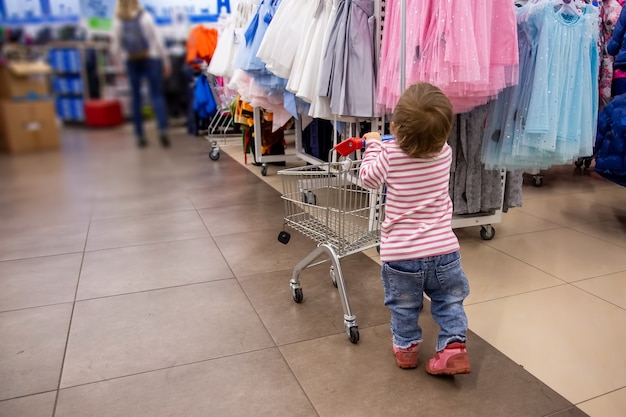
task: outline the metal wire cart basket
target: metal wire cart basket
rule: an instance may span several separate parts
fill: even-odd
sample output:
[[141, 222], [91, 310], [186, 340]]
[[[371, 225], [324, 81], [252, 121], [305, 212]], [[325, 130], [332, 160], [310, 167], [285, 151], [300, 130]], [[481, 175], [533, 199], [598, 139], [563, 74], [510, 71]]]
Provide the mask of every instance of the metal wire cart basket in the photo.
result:
[[[303, 300], [303, 292], [299, 277], [302, 270], [325, 261], [313, 263], [324, 254], [331, 261], [330, 274], [333, 284], [338, 288], [344, 314], [344, 326], [351, 342], [356, 343], [359, 339], [358, 327], [355, 316], [351, 311], [343, 275], [339, 260], [343, 257], [380, 245], [380, 228], [384, 215], [384, 187], [374, 190], [365, 189], [362, 185], [359, 176], [361, 161], [352, 161], [348, 159], [338, 162], [333, 162], [281, 170], [277, 173], [282, 176], [283, 187], [284, 191], [282, 197], [285, 203], [285, 226], [297, 231], [317, 242], [318, 246], [294, 267], [290, 284], [294, 301], [300, 304]], [[283, 231], [278, 238], [284, 243], [288, 242], [289, 234]]]

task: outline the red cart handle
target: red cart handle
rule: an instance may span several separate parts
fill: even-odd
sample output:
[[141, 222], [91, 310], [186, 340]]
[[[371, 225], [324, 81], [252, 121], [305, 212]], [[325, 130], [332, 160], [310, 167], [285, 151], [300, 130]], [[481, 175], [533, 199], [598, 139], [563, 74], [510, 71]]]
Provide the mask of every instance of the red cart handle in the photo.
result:
[[[358, 150], [364, 149], [366, 144], [366, 139], [353, 137], [354, 138], [348, 138], [332, 148], [337, 151], [341, 156], [346, 156]], [[394, 135], [382, 135], [381, 138], [382, 142], [394, 139]]]

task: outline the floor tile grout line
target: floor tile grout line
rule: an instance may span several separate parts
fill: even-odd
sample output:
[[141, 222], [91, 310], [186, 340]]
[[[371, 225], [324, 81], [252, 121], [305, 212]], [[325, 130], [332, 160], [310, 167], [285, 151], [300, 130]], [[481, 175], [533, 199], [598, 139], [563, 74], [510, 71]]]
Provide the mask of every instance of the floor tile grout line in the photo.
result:
[[[565, 283], [569, 283], [568, 282], [557, 276], [547, 271], [545, 271], [537, 266], [529, 263], [519, 258], [496, 247], [489, 245], [488, 243], [479, 241], [479, 243], [483, 244], [489, 248], [494, 250], [505, 256], [515, 260], [522, 263], [527, 266], [535, 270], [537, 270], [548, 275]], [[550, 230], [556, 230], [555, 228]]]
[[195, 210], [197, 215], [200, 219], [201, 222], [216, 248], [222, 258], [230, 271], [234, 279], [236, 279], [236, 275], [230, 263], [225, 256], [217, 242], [216, 238], [211, 232], [209, 228], [204, 219], [197, 208]]
[[37, 259], [51, 257], [62, 256], [80, 254], [84, 252], [82, 251], [77, 251], [73, 252], [67, 252], [55, 254], [37, 255], [28, 257], [11, 259], [0, 259], [0, 263], [7, 262], [22, 261], [26, 261], [32, 259]]
[[[170, 240], [151, 242], [111, 247], [95, 249], [84, 251], [87, 253], [92, 253], [117, 250], [129, 248], [149, 246], [160, 245], [182, 242], [198, 240], [210, 240], [212, 236], [203, 236], [205, 237], [200, 237], [186, 238]], [[75, 253], [80, 253], [79, 251]]]
[[115, 376], [98, 380], [85, 382], [58, 388], [57, 391], [66, 390], [84, 386], [91, 385], [128, 378], [141, 375], [189, 366], [215, 361], [238, 356], [269, 350], [278, 350], [278, 346], [268, 346], [239, 352], [191, 361], [168, 366], [145, 370], [122, 375]]
[[605, 239], [596, 235], [592, 235], [591, 233], [581, 230], [574, 229], [574, 226], [575, 227], [598, 224], [601, 223], [605, 223], [602, 221], [598, 221], [600, 222], [592, 222], [578, 225], [570, 226], [568, 228], [573, 231], [604, 242], [613, 245], [624, 248], [626, 248], [626, 245], [619, 244]]
[[562, 409], [543, 416], [544, 417], [558, 417], [563, 416], [562, 412], [565, 412], [569, 410], [575, 409], [579, 411], [582, 411], [577, 405], [568, 401], [572, 405]]
[[616, 388], [612, 390], [595, 396], [579, 402], [575, 404], [578, 408], [578, 406], [583, 404], [597, 399], [611, 394], [616, 393], [622, 390], [626, 390], [626, 385], [624, 385], [624, 386]]
[[63, 371], [67, 354], [73, 319], [74, 319], [74, 313], [76, 305], [76, 298], [78, 293], [85, 257], [87, 244], [89, 239], [89, 235], [91, 226], [91, 218], [88, 224], [83, 250], [83, 253], [79, 269], [74, 296], [74, 300], [72, 304], [72, 308], [70, 314], [70, 318], [67, 329], [67, 333], [65, 342], [65, 346], [61, 363], [54, 404], [53, 408], [52, 417], [55, 417], [59, 398], [61, 383], [63, 376]]
[[[609, 273], [597, 276], [587, 277], [583, 278], [573, 281], [567, 281], [547, 271], [545, 271], [537, 266], [529, 263], [515, 256], [485, 242], [477, 241], [480, 243], [500, 253], [516, 260], [534, 269], [538, 270], [551, 276], [564, 282], [569, 284], [580, 281], [588, 279], [597, 278], [597, 277], [621, 272], [624, 270]], [[604, 241], [603, 239], [597, 238], [593, 236], [587, 235], [596, 239], [604, 242], [621, 249], [621, 245], [619, 245], [609, 242]], [[562, 227], [563, 229], [567, 229], [574, 232], [582, 233], [568, 227]], [[557, 229], [551, 229], [548, 231], [553, 231]], [[504, 238], [509, 236], [505, 236]]]
[[[571, 285], [577, 289], [586, 293], [593, 297], [606, 303], [612, 305], [621, 310], [626, 311], [626, 308], [616, 304], [613, 302], [609, 300], [604, 299], [604, 298], [585, 289], [578, 286], [574, 284], [581, 281], [576, 281], [569, 284]], [[594, 277], [592, 278], [588, 278], [591, 279], [597, 278], [599, 277]]]
[[288, 368], [293, 377], [301, 391], [318, 417], [322, 416], [321, 415], [312, 398], [310, 398], [309, 394], [305, 388], [302, 384], [302, 381], [298, 377], [287, 359], [280, 348], [277, 345], [277, 349], [281, 357]]
[[0, 399], [0, 403], [15, 400], [22, 399], [38, 395], [50, 393], [56, 393], [58, 389], [54, 389], [46, 390], [38, 392], [35, 392], [8, 398], [2, 399]]
[[95, 221], [110, 220], [119, 219], [123, 219], [131, 217], [138, 217], [151, 216], [170, 213], [178, 213], [195, 211], [196, 210], [193, 206], [192, 208], [178, 209], [166, 209], [157, 211], [149, 212], [138, 213], [118, 215], [108, 216], [96, 216], [91, 219]]
[[148, 242], [134, 244], [117, 246], [109, 247], [105, 247], [93, 249], [86, 249], [85, 252], [88, 253], [110, 250], [121, 249], [135, 247], [146, 246], [151, 245], [172, 243], [177, 242], [181, 242], [193, 240], [207, 239], [213, 237], [210, 235], [206, 236], [187, 238], [182, 238], [170, 240], [163, 240]]
[[112, 294], [81, 299], [77, 299], [74, 303], [78, 303], [119, 297], [130, 295], [134, 295], [147, 293], [155, 291], [160, 291], [181, 288], [189, 287], [199, 285], [203, 285], [220, 282], [224, 282], [237, 279], [233, 276], [231, 277], [227, 277], [211, 280], [188, 283], [163, 287], [148, 288], [148, 289], [132, 291], [123, 293]]
[[[546, 290], [566, 286], [571, 284], [563, 281], [562, 283], [558, 284], [526, 291], [523, 291], [518, 293], [501, 296], [485, 300], [468, 303], [464, 303], [464, 307], [475, 306], [485, 304], [491, 302], [509, 299], [515, 297], [521, 296], [538, 292]], [[471, 282], [470, 287], [471, 289]]]
[[0, 310], [0, 315], [6, 313], [16, 312], [41, 308], [44, 308], [58, 306], [66, 304], [70, 304], [74, 302], [72, 301], [64, 301], [66, 302], [61, 302], [48, 304], [29, 306], [23, 307], [4, 310]]

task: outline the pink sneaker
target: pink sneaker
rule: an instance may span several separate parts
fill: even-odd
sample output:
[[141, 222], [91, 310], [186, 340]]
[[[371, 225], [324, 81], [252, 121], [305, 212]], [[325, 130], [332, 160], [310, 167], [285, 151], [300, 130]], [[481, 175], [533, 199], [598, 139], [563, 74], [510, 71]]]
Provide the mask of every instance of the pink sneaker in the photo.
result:
[[418, 361], [419, 343], [416, 343], [406, 348], [397, 347], [394, 343], [393, 347], [393, 351], [396, 361], [397, 365], [401, 368], [405, 369], [409, 369], [416, 368]]
[[436, 375], [450, 375], [471, 373], [471, 369], [465, 343], [454, 342], [447, 345], [444, 350], [437, 352], [433, 358], [429, 360], [426, 366], [426, 370], [429, 374]]

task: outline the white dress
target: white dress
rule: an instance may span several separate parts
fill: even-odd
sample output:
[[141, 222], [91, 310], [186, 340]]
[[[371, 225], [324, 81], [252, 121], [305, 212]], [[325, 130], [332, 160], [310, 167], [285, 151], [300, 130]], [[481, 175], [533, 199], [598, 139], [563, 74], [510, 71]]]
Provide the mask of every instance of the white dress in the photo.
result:
[[299, 49], [300, 42], [306, 30], [309, 17], [312, 13], [312, 6], [319, 0], [282, 0], [278, 6], [275, 14], [272, 18], [257, 52], [257, 57], [266, 64], [266, 69], [279, 77], [288, 79], [291, 73], [293, 63], [296, 55]]
[[236, 11], [228, 17], [219, 33], [217, 45], [207, 71], [213, 75], [231, 78], [236, 68], [235, 61], [240, 42], [244, 38], [243, 33], [245, 28], [252, 17], [256, 8], [258, 2], [252, 1], [239, 1]]
[[208, 68], [209, 73], [217, 76], [232, 77], [234, 56], [237, 50], [237, 45], [235, 35], [235, 29], [233, 24], [229, 22], [218, 35], [218, 42]]
[[332, 7], [332, 0], [317, 0], [316, 10], [310, 22], [305, 38], [307, 42], [302, 44], [299, 53], [296, 57], [290, 78], [286, 88], [310, 104], [317, 95], [319, 77], [320, 73], [319, 69], [321, 64], [325, 36], [327, 29], [328, 20]]
[[321, 42], [319, 64], [317, 67], [316, 86], [312, 94], [313, 98], [308, 115], [314, 118], [332, 119], [333, 117], [330, 106], [330, 98], [326, 96], [321, 96], [318, 94], [319, 82], [319, 76], [322, 71], [323, 62], [322, 57], [325, 52], [333, 25], [337, 17], [338, 7], [338, 0], [329, 0], [332, 4], [325, 25], [323, 38]]

